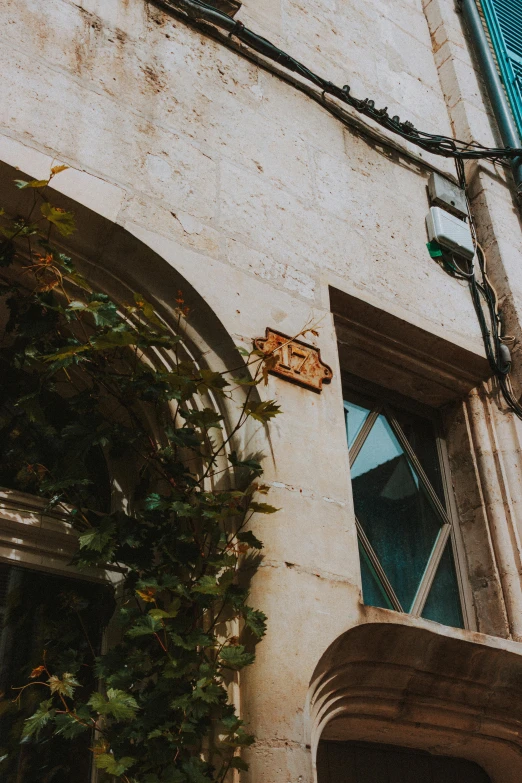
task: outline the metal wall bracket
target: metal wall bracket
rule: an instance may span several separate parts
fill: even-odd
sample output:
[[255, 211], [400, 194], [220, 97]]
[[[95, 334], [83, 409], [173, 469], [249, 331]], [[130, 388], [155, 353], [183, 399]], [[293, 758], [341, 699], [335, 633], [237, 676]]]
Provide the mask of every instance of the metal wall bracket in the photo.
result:
[[235, 16], [241, 7], [242, 3], [238, 0], [205, 0], [209, 5], [226, 14], [231, 17]]

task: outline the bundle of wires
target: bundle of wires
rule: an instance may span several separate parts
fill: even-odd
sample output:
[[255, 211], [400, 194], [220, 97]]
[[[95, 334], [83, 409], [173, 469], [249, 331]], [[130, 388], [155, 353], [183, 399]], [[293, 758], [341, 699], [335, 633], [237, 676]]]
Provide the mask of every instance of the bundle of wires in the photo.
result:
[[474, 141], [468, 142], [443, 135], [433, 134], [419, 130], [409, 120], [401, 121], [398, 116], [389, 116], [387, 107], [376, 108], [374, 100], [368, 98], [360, 99], [353, 96], [348, 85], [341, 87], [325, 79], [268, 40], [248, 28], [241, 22], [230, 17], [202, 0], [151, 0], [157, 5], [170, 10], [192, 22], [208, 22], [221, 29], [253, 51], [291, 71], [317, 87], [323, 95], [330, 95], [372, 120], [382, 127], [430, 153], [441, 156], [458, 159], [486, 159], [492, 161], [511, 159], [522, 157], [522, 149], [509, 147], [493, 148], [486, 147]]
[[[487, 257], [478, 239], [469, 201], [464, 166], [462, 160], [456, 160], [457, 174], [460, 186], [466, 196], [469, 223], [475, 248], [475, 257], [470, 265], [469, 271], [462, 269], [452, 257], [450, 264], [451, 273], [458, 277], [468, 281], [472, 299], [481, 330], [487, 358], [491, 368], [497, 378], [500, 390], [508, 406], [522, 420], [522, 407], [516, 397], [509, 376], [512, 364], [510, 347], [515, 343], [515, 337], [504, 333], [504, 325], [497, 294], [488, 276], [487, 269]], [[475, 259], [478, 264], [479, 280], [475, 266]]]
[[[469, 222], [476, 251], [474, 260], [468, 270], [463, 269], [452, 257], [446, 265], [456, 277], [467, 280], [480, 326], [489, 363], [498, 381], [501, 392], [509, 408], [522, 420], [522, 408], [514, 393], [509, 376], [511, 368], [511, 354], [508, 346], [514, 343], [514, 337], [503, 334], [503, 324], [497, 295], [488, 277], [486, 256], [478, 241], [467, 192], [464, 160], [513, 161], [522, 157], [522, 148], [490, 148], [473, 141], [469, 142], [446, 136], [420, 131], [410, 121], [401, 121], [398, 116], [389, 116], [387, 107], [379, 109], [375, 107], [375, 102], [369, 98], [360, 99], [353, 96], [348, 85], [340, 87], [322, 77], [266, 39], [249, 29], [241, 22], [233, 19], [202, 0], [151, 0], [157, 5], [167, 9], [210, 35], [216, 27], [223, 30], [250, 50], [296, 74], [319, 89], [323, 99], [329, 95], [368, 118], [387, 130], [429, 153], [455, 160], [458, 182], [466, 194]], [[325, 102], [325, 108], [335, 114], [334, 107]], [[478, 263], [478, 278], [474, 264], [475, 258]]]

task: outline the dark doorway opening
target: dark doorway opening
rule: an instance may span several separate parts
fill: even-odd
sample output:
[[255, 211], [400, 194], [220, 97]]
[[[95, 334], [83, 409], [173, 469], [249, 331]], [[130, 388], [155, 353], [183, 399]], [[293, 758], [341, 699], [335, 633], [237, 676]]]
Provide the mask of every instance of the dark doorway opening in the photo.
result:
[[491, 783], [490, 779], [483, 769], [473, 762], [458, 758], [434, 755], [427, 752], [394, 746], [356, 742], [320, 741], [317, 761], [318, 783]]

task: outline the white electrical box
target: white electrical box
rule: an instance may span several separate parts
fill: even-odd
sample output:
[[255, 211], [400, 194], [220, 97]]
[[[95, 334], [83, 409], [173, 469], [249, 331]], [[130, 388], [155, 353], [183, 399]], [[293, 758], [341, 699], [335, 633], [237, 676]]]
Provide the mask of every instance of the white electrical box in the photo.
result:
[[470, 260], [474, 257], [475, 251], [471, 231], [469, 225], [446, 211], [438, 207], [431, 207], [426, 219], [429, 240], [438, 242], [443, 247], [451, 251], [456, 255], [464, 258]]

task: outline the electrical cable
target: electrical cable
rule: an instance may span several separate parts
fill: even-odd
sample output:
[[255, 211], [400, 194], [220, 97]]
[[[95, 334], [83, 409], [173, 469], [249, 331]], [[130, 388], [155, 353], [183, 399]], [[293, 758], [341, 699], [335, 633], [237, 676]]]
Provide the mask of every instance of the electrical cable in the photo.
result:
[[330, 95], [354, 109], [360, 114], [372, 120], [385, 129], [399, 136], [429, 153], [458, 160], [474, 160], [483, 159], [491, 161], [506, 160], [522, 157], [522, 149], [507, 147], [494, 148], [486, 147], [474, 141], [469, 142], [439, 134], [433, 134], [419, 130], [409, 120], [403, 121], [396, 115], [390, 118], [387, 107], [379, 109], [375, 107], [375, 101], [369, 98], [359, 99], [352, 95], [348, 84], [341, 87], [325, 79], [268, 40], [248, 28], [240, 21], [234, 19], [201, 0], [152, 0], [157, 6], [183, 13], [188, 20], [203, 20], [222, 29], [255, 52], [293, 72], [314, 85], [325, 95]]
[[[457, 266], [459, 272], [462, 279], [467, 278], [473, 303], [477, 316], [482, 335], [488, 361], [493, 372], [497, 379], [500, 391], [507, 405], [518, 418], [522, 419], [522, 406], [516, 397], [509, 376], [512, 365], [511, 355], [508, 343], [512, 344], [516, 341], [514, 336], [503, 334], [504, 327], [497, 293], [487, 274], [487, 258], [484, 250], [478, 241], [470, 204], [467, 192], [467, 185], [464, 166], [461, 160], [456, 162], [459, 183], [465, 194], [466, 199], [469, 223], [475, 247], [475, 255], [480, 273], [480, 282], [478, 281], [473, 260], [470, 266], [470, 272], [466, 273]], [[484, 310], [486, 306], [487, 318]]]
[[503, 335], [502, 317], [496, 292], [488, 277], [486, 255], [478, 240], [467, 191], [467, 185], [464, 164], [465, 160], [486, 160], [493, 162], [522, 158], [522, 149], [507, 147], [494, 148], [486, 147], [474, 141], [468, 142], [443, 135], [429, 133], [419, 130], [409, 120], [403, 121], [396, 115], [390, 118], [387, 107], [378, 110], [370, 98], [359, 99], [353, 96], [348, 85], [340, 87], [320, 76], [271, 42], [248, 28], [242, 23], [200, 0], [150, 0], [156, 5], [171, 11], [191, 23], [207, 22], [227, 32], [229, 38], [235, 38], [247, 47], [263, 57], [280, 65], [316, 86], [322, 93], [324, 104], [328, 109], [325, 97], [330, 95], [387, 130], [431, 154], [454, 159], [459, 184], [465, 194], [470, 228], [472, 233], [480, 275], [480, 282], [472, 260], [469, 273], [462, 269], [453, 257], [443, 260], [454, 276], [468, 282], [472, 299], [479, 323], [489, 364], [498, 381], [500, 390], [509, 408], [522, 420], [522, 406], [516, 398], [509, 376], [512, 363], [507, 342], [514, 343], [514, 337]]

